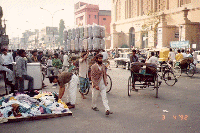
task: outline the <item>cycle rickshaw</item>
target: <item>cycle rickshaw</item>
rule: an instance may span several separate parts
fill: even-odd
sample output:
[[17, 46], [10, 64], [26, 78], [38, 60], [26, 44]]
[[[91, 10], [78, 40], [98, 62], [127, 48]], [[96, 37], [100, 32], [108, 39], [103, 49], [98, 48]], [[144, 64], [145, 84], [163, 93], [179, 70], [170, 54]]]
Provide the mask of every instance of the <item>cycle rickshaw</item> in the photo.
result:
[[155, 64], [147, 63], [146, 63], [135, 62], [131, 64], [131, 75], [128, 80], [128, 96], [130, 96], [132, 90], [133, 91], [137, 91], [141, 89], [147, 88], [153, 88], [153, 90], [156, 90], [156, 99], [158, 96], [158, 87], [159, 89], [158, 83], [158, 79], [157, 66]]
[[176, 62], [174, 67], [175, 71], [176, 69], [177, 77], [180, 77], [183, 72], [184, 72], [190, 77], [191, 77], [195, 74], [195, 70], [196, 66], [193, 62], [193, 60], [194, 62], [193, 57], [187, 57], [183, 58], [180, 62]]

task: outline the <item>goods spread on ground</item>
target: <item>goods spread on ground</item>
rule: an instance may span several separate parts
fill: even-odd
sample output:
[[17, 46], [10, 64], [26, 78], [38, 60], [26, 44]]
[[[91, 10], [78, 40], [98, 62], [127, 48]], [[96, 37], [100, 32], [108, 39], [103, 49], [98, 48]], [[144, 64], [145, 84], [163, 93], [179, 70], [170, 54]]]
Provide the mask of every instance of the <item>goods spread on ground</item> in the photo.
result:
[[103, 26], [98, 25], [94, 24], [95, 25], [90, 25], [73, 28], [64, 30], [64, 40], [65, 50], [68, 51], [75, 51], [92, 50], [96, 50], [105, 49], [105, 27]]
[[63, 116], [72, 115], [72, 113], [69, 109], [67, 105], [57, 97], [59, 95], [55, 92], [38, 92], [38, 95], [33, 96], [35, 97], [30, 97], [30, 96], [26, 94], [22, 94], [18, 93], [14, 95], [14, 94], [7, 95], [5, 96], [0, 99], [0, 123], [9, 122], [23, 121], [30, 120], [43, 119], [57, 117]]

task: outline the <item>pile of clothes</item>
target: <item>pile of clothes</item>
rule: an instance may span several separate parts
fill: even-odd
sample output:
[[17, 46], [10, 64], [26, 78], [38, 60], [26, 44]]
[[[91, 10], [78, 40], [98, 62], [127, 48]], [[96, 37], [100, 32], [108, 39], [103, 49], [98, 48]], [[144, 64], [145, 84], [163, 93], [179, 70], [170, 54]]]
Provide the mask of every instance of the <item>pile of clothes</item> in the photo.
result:
[[0, 101], [0, 123], [6, 122], [9, 120], [7, 119], [12, 119], [24, 117], [31, 117], [38, 116], [44, 114], [59, 114], [71, 112], [66, 104], [59, 99], [58, 98], [58, 94], [55, 92], [39, 92], [39, 94], [34, 96], [35, 97], [30, 97], [29, 95], [25, 94], [18, 94], [12, 95], [14, 94], [7, 95], [1, 98]]

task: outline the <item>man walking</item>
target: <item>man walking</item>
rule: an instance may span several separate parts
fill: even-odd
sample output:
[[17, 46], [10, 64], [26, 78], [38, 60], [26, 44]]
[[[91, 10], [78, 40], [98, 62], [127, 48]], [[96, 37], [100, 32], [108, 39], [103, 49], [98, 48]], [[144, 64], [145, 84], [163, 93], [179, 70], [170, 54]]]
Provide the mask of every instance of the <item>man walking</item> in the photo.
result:
[[83, 93], [85, 93], [86, 88], [89, 88], [90, 87], [89, 83], [88, 72], [89, 64], [88, 66], [88, 61], [87, 56], [88, 58], [89, 51], [85, 52], [82, 52], [81, 58], [79, 60], [79, 73], [80, 85], [80, 89], [79, 93], [80, 92], [83, 99], [87, 99], [86, 98]]
[[106, 94], [106, 88], [107, 84], [106, 80], [107, 76], [105, 68], [105, 65], [102, 64], [102, 60], [103, 56], [104, 55], [100, 54], [96, 56], [96, 62], [93, 66], [92, 64], [91, 71], [92, 88], [92, 109], [95, 111], [99, 111], [97, 107], [96, 103], [99, 93], [100, 93], [102, 98], [103, 104], [105, 108], [106, 113], [104, 114], [108, 115], [113, 113], [109, 111], [111, 110], [110, 109], [108, 105], [108, 100]]

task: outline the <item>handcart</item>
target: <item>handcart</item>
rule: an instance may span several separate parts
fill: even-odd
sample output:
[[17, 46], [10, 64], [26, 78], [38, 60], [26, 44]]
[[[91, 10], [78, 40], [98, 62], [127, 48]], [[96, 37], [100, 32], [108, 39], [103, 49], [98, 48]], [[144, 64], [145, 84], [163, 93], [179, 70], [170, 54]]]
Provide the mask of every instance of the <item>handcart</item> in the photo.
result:
[[130, 96], [131, 92], [132, 91], [136, 91], [141, 90], [145, 88], [152, 88], [156, 90], [156, 98], [158, 98], [158, 79], [157, 66], [154, 64], [148, 63], [144, 63], [136, 62], [131, 64], [131, 75], [128, 80], [128, 96]]

